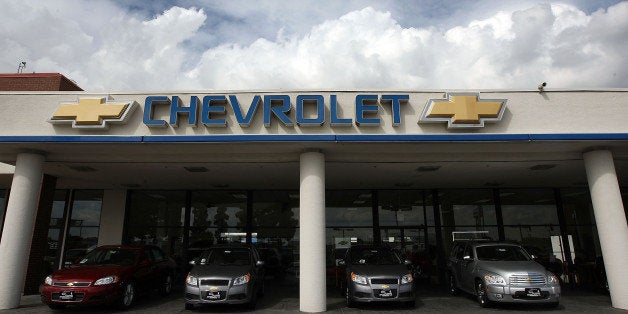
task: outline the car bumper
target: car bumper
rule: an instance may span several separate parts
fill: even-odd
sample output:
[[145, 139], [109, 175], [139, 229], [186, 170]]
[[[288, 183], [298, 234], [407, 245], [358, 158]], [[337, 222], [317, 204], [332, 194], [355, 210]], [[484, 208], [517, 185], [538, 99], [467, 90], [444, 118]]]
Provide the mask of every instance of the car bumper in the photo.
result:
[[350, 291], [351, 297], [354, 301], [361, 302], [400, 302], [415, 301], [415, 294], [412, 283], [408, 284], [404, 284], [378, 285], [374, 284], [368, 285], [362, 285], [353, 283]]
[[527, 286], [513, 287], [507, 286], [487, 285], [487, 295], [490, 301], [508, 303], [559, 303], [561, 292], [560, 286], [533, 286], [525, 287]]
[[[95, 286], [85, 287], [59, 287], [46, 285], [41, 287], [40, 292], [41, 301], [46, 304], [61, 305], [81, 305], [110, 303], [115, 301], [121, 297], [121, 284], [114, 284], [112, 285]], [[72, 298], [67, 298], [63, 295], [72, 292]]]
[[200, 305], [205, 304], [242, 304], [251, 302], [254, 292], [254, 286], [250, 284], [231, 286], [194, 286], [186, 285], [185, 292], [185, 302], [188, 304]]

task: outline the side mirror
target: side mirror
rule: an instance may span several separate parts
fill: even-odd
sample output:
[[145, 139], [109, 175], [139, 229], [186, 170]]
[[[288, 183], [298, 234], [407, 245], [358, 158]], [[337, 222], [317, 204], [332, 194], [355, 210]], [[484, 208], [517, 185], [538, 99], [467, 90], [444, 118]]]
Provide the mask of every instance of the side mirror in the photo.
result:
[[467, 256], [469, 255], [463, 257], [464, 262], [465, 261], [473, 261], [473, 257], [472, 259], [471, 256]]

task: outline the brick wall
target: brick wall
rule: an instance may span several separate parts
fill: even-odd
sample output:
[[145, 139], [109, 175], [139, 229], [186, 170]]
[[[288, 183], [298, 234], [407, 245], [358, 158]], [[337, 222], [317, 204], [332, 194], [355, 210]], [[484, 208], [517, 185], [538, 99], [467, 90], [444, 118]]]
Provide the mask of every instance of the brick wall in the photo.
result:
[[0, 74], [0, 91], [83, 91], [80, 87], [64, 76], [58, 73], [17, 73], [15, 74]]

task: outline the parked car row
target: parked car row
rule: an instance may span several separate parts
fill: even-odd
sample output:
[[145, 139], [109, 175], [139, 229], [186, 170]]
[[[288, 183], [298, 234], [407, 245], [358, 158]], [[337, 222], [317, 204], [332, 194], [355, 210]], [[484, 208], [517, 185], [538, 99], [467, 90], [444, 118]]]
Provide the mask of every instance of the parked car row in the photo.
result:
[[[156, 246], [102, 246], [91, 251], [76, 263], [57, 271], [46, 277], [40, 289], [42, 301], [53, 309], [60, 309], [70, 305], [101, 304], [114, 304], [123, 309], [130, 307], [138, 295], [149, 293], [156, 290], [165, 295], [170, 293], [177, 274], [177, 264]], [[539, 263], [520, 245], [502, 242], [460, 241], [455, 242], [447, 263], [449, 291], [454, 295], [461, 291], [473, 294], [482, 308], [495, 303], [545, 303], [556, 307], [560, 302], [561, 289], [558, 277]], [[278, 250], [263, 248], [258, 249], [250, 245], [219, 245], [203, 251], [190, 262], [191, 268], [185, 279], [185, 309], [214, 304], [244, 304], [251, 309], [255, 308], [258, 300], [265, 292], [264, 279], [267, 274], [279, 279], [283, 278], [285, 267]], [[398, 251], [387, 246], [371, 245], [352, 245], [338, 261], [341, 276], [340, 286], [348, 307], [353, 307], [359, 303], [382, 302], [401, 302], [411, 307], [415, 306], [417, 270], [412, 261], [402, 258]]]

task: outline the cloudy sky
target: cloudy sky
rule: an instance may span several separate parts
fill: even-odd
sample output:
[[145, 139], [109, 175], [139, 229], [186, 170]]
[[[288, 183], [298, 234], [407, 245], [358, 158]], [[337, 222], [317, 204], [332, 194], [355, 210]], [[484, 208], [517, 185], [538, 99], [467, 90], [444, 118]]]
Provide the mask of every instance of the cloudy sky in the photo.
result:
[[0, 73], [16, 73], [19, 62], [26, 62], [25, 72], [60, 72], [88, 91], [111, 91], [289, 89], [533, 89], [544, 80], [550, 88], [573, 88], [628, 87], [628, 1], [596, 0], [531, 1], [525, 0], [429, 0], [407, 1], [379, 0], [305, 0], [301, 1], [243, 0], [172, 0], [168, 1], [122, 0], [0, 0]]

